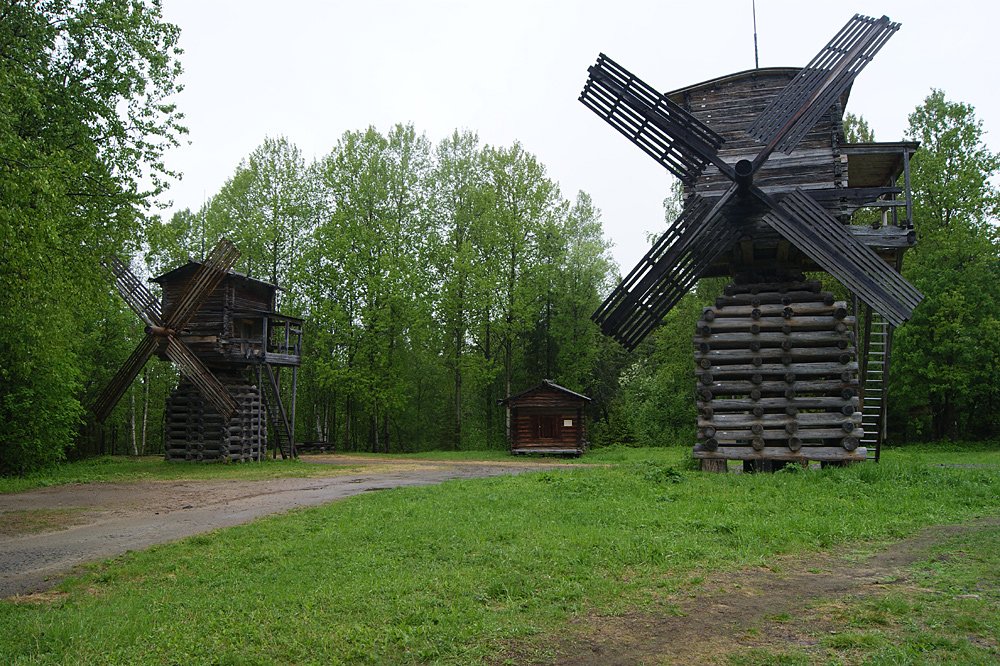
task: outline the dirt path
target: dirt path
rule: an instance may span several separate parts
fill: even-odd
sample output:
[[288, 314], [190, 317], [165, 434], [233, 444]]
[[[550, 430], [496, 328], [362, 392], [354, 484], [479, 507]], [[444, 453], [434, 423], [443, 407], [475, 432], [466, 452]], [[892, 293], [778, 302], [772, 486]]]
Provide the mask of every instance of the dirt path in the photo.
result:
[[150, 481], [59, 486], [9, 495], [0, 495], [0, 598], [47, 589], [71, 572], [75, 566], [219, 528], [245, 523], [258, 517], [301, 507], [318, 505], [365, 492], [398, 487], [434, 484], [453, 479], [486, 477], [550, 468], [555, 464], [531, 462], [478, 463], [445, 461], [383, 461], [343, 456], [311, 456], [306, 459], [317, 464], [365, 466], [342, 475], [320, 478], [289, 478], [258, 481]]
[[927, 556], [932, 547], [954, 536], [974, 530], [1000, 527], [1000, 517], [965, 525], [934, 526], [866, 557], [845, 549], [840, 552], [810, 554], [806, 562], [794, 557], [780, 557], [771, 566], [712, 575], [699, 585], [666, 599], [662, 613], [630, 613], [612, 617], [592, 615], [579, 618], [555, 642], [555, 659], [538, 661], [522, 658], [532, 650], [512, 649], [513, 660], [523, 663], [554, 663], [566, 666], [596, 665], [689, 664], [729, 663], [728, 656], [754, 648], [787, 649], [790, 645], [808, 649], [818, 643], [817, 635], [837, 627], [828, 611], [837, 604], [860, 596], [884, 593], [895, 587], [911, 585], [907, 568]]

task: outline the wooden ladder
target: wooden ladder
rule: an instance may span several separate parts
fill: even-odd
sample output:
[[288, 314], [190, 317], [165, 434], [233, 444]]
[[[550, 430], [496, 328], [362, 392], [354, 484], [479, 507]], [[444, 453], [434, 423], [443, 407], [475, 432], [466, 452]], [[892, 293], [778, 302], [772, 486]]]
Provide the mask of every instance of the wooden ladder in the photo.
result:
[[262, 395], [265, 408], [277, 442], [277, 448], [283, 459], [296, 457], [296, 452], [292, 430], [280, 398], [280, 394], [276, 376], [271, 365], [263, 363], [264, 372], [258, 371], [259, 380], [263, 387]]
[[881, 446], [885, 438], [886, 428], [888, 376], [893, 328], [878, 312], [866, 307], [867, 313], [864, 347], [864, 361], [861, 380], [862, 416], [862, 425], [865, 434], [860, 443], [867, 448], [867, 456], [869, 460], [879, 461]]

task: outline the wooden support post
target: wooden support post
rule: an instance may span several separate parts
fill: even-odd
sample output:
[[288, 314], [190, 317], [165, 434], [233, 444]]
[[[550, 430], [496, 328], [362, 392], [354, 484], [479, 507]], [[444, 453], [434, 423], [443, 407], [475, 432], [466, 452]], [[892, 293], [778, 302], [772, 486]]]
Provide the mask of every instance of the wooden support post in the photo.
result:
[[701, 459], [700, 462], [701, 471], [715, 473], [727, 473], [728, 470], [727, 465], [727, 461], [723, 459]]
[[289, 448], [293, 458], [297, 457], [297, 453], [295, 445], [295, 419], [297, 391], [297, 382], [298, 366], [293, 366], [292, 371], [292, 379], [291, 398], [289, 432]]
[[906, 208], [906, 228], [913, 228], [912, 205], [912, 199], [910, 173], [910, 169], [909, 154], [908, 150], [904, 148], [903, 153], [904, 179], [904, 192]]

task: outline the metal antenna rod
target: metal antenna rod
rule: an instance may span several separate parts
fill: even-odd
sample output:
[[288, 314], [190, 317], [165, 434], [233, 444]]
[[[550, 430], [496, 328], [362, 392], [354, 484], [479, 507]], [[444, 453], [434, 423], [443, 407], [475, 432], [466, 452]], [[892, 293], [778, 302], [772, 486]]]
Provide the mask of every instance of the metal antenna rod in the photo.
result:
[[760, 67], [759, 66], [758, 49], [757, 32], [756, 16], [755, 5], [755, 0], [752, 0], [753, 23], [754, 35], [754, 47], [755, 65], [755, 69]]

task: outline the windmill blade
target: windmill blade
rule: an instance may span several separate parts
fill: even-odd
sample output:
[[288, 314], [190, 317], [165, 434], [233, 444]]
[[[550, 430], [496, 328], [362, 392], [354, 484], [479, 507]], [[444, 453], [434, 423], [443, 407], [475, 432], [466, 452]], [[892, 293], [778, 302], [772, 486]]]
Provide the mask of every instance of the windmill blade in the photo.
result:
[[894, 326], [898, 326], [910, 318], [913, 310], [923, 298], [922, 294], [876, 254], [852, 235], [846, 226], [840, 223], [800, 188], [785, 197], [776, 205], [760, 189], [754, 188], [755, 194], [770, 205], [772, 210], [762, 219], [829, 273], [854, 292], [867, 304], [880, 313]]
[[723, 208], [735, 195], [738, 188], [734, 185], [712, 206], [696, 194], [672, 226], [657, 242], [593, 315], [592, 319], [600, 325], [602, 330], [631, 351], [661, 322], [663, 318], [695, 284], [704, 271], [716, 257], [730, 248], [740, 236], [740, 230], [723, 215]]
[[224, 418], [229, 420], [239, 407], [226, 388], [198, 358], [185, 346], [173, 336], [168, 336], [164, 354], [177, 366], [181, 373], [191, 381]]
[[102, 263], [114, 278], [115, 285], [119, 293], [132, 310], [149, 326], [162, 326], [162, 318], [160, 302], [131, 271], [127, 264], [116, 256], [112, 255]]
[[755, 171], [774, 150], [790, 153], [804, 136], [814, 127], [822, 115], [829, 109], [900, 26], [885, 16], [878, 19], [856, 14], [794, 79], [782, 91], [765, 109], [746, 132], [752, 137], [768, 145], [754, 161]]
[[188, 282], [185, 290], [165, 322], [167, 328], [178, 331], [184, 327], [201, 305], [221, 282], [229, 270], [234, 266], [240, 255], [236, 246], [227, 239], [222, 238]]
[[95, 401], [93, 410], [99, 422], [103, 422], [107, 417], [156, 349], [158, 342], [157, 338], [151, 335], [146, 335]]
[[717, 152], [724, 139], [693, 116], [603, 54], [600, 54], [596, 64], [589, 68], [589, 76], [579, 100], [687, 185], [693, 185], [708, 164], [714, 164], [727, 173], [731, 168], [717, 157]]

